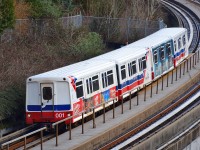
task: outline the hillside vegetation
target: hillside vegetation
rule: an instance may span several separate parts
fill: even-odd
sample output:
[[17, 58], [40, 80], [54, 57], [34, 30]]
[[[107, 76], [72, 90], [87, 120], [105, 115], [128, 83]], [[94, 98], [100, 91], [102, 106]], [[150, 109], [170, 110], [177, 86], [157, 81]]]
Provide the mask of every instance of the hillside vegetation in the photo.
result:
[[77, 62], [103, 53], [106, 51], [104, 41], [99, 33], [91, 32], [87, 26], [83, 26], [79, 28], [74, 28], [73, 26], [64, 29], [60, 26], [58, 18], [62, 16], [68, 16], [70, 14], [82, 13], [84, 15], [118, 18], [122, 17], [125, 18], [131, 18], [149, 20], [156, 19], [161, 16], [157, 16], [159, 9], [159, 1], [155, 0], [79, 0], [0, 0], [0, 35], [6, 28], [10, 28], [14, 27], [15, 18], [20, 19], [28, 19], [32, 20], [37, 19], [51, 19], [52, 23], [45, 28], [45, 34], [41, 34], [41, 31], [37, 30], [34, 28], [31, 29], [31, 34], [25, 34], [28, 31], [24, 30], [24, 34], [13, 33], [11, 42], [0, 43], [0, 90], [0, 119], [12, 116], [13, 119], [20, 119], [24, 120], [25, 100], [25, 86], [27, 77], [50, 70]]

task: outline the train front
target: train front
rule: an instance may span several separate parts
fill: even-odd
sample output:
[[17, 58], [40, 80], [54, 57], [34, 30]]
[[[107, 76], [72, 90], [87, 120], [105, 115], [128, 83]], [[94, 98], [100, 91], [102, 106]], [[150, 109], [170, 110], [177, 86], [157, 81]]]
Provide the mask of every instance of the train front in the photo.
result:
[[26, 94], [26, 123], [29, 124], [38, 123], [42, 123], [46, 124], [58, 121], [63, 119], [72, 115], [70, 97], [70, 87], [68, 82], [65, 78], [59, 79], [55, 79], [35, 77], [34, 76], [27, 79]]

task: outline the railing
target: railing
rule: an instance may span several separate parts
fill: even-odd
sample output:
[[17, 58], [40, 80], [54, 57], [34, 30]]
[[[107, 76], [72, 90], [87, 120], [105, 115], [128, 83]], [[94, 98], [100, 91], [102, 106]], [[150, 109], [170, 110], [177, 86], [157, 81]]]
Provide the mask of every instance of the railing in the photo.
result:
[[2, 144], [1, 147], [2, 150], [5, 146], [7, 146], [7, 150], [9, 150], [9, 146], [10, 144], [18, 141], [22, 139], [24, 139], [24, 149], [26, 149], [26, 146], [27, 142], [26, 141], [27, 137], [37, 133], [40, 132], [40, 138], [41, 150], [43, 149], [43, 131], [48, 129], [46, 128], [48, 127], [45, 127], [41, 128], [32, 132], [28, 133], [29, 134], [24, 135], [12, 140]]

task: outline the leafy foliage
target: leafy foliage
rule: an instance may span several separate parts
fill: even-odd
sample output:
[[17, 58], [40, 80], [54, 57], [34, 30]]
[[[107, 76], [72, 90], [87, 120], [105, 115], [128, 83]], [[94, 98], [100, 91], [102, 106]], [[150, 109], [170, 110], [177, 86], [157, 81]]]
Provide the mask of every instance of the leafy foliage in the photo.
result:
[[35, 18], [33, 19], [44, 18], [57, 18], [61, 16], [61, 11], [58, 5], [57, 5], [51, 0], [26, 0], [30, 3], [31, 7], [30, 14], [31, 12], [31, 17]]
[[25, 103], [24, 96], [25, 98], [25, 93], [24, 91], [19, 89], [19, 87], [10, 87], [0, 92], [0, 104], [1, 102], [0, 109], [0, 118], [3, 119], [12, 117], [17, 119], [22, 118], [23, 118], [25, 110]]
[[93, 57], [102, 53], [104, 51], [102, 51], [104, 47], [103, 42], [101, 37], [98, 33], [92, 32], [87, 33], [89, 34], [84, 34], [84, 35], [79, 37], [78, 40], [77, 45], [74, 45], [73, 47], [75, 51], [76, 55], [78, 55], [82, 57], [87, 58]]
[[14, 11], [13, 0], [0, 0], [0, 33], [2, 33], [4, 29], [8, 28], [13, 27], [14, 21], [15, 21], [14, 18]]

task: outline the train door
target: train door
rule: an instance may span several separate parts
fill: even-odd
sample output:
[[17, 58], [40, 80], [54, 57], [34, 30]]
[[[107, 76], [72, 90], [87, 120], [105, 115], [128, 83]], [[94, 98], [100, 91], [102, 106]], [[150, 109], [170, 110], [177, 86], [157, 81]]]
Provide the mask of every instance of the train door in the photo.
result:
[[[42, 117], [53, 117], [54, 107], [54, 97], [53, 94], [54, 96], [53, 92], [54, 93], [53, 83], [47, 83], [49, 84], [44, 83], [46, 84], [41, 84], [41, 107]], [[49, 112], [48, 114], [46, 113], [42, 113], [45, 112]]]
[[119, 72], [120, 76], [120, 82], [118, 88], [119, 92], [119, 96], [124, 93], [128, 90], [127, 83], [127, 73], [126, 64], [121, 64], [119, 70], [120, 68]]

